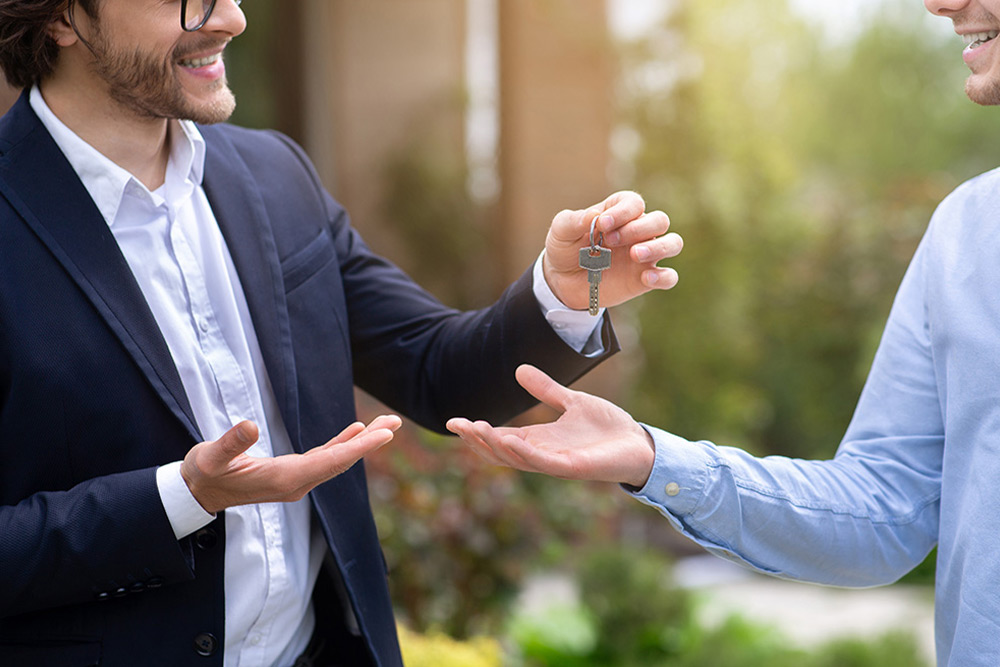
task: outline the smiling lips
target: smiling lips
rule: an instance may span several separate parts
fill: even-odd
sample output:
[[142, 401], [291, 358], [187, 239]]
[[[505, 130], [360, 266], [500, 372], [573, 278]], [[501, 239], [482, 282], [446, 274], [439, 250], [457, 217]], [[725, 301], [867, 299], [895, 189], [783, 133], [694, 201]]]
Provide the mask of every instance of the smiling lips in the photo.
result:
[[198, 68], [213, 64], [221, 58], [221, 53], [216, 54], [200, 58], [181, 60], [179, 64], [183, 67], [192, 68]]

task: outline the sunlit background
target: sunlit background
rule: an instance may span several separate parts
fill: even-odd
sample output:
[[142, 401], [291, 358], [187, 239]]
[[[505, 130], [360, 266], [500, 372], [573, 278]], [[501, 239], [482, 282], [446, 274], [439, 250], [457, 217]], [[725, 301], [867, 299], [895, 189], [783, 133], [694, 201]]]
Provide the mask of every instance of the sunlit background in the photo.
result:
[[[579, 385], [620, 403], [638, 418], [692, 438], [739, 445], [759, 454], [831, 457], [851, 416], [897, 285], [936, 204], [961, 181], [996, 165], [1000, 153], [1000, 115], [966, 100], [961, 46], [948, 21], [930, 16], [916, 0], [821, 2], [817, 0], [399, 0], [264, 2], [244, 3], [252, 27], [235, 44], [230, 67], [240, 103], [238, 122], [284, 129], [305, 144], [332, 192], [345, 203], [366, 239], [450, 304], [474, 308], [491, 302], [538, 254], [551, 216], [564, 207], [584, 207], [623, 187], [639, 190], [652, 208], [665, 209], [685, 241], [678, 288], [616, 309], [612, 316], [626, 350]], [[448, 437], [411, 428], [368, 461], [371, 490], [409, 665], [513, 665], [914, 666], [933, 664], [931, 620], [933, 557], [902, 583], [879, 591], [843, 591], [762, 579], [721, 567], [673, 534], [662, 518], [609, 485], [579, 484], [489, 468]], [[372, 415], [383, 407], [359, 394], [361, 412]], [[522, 419], [551, 418], [539, 408]]]
[[[935, 206], [958, 183], [1000, 162], [1000, 112], [975, 106], [964, 97], [961, 46], [948, 21], [929, 16], [917, 0], [673, 0], [250, 0], [243, 4], [250, 26], [228, 51], [228, 71], [239, 102], [235, 123], [278, 128], [304, 144], [333, 195], [343, 202], [371, 246], [397, 262], [446, 302], [463, 308], [487, 305], [534, 260], [555, 212], [592, 205], [617, 188], [637, 189], [652, 207], [665, 209], [687, 246], [672, 263], [682, 280], [671, 293], [652, 294], [611, 313], [625, 350], [578, 386], [616, 401], [641, 419], [690, 438], [742, 446], [758, 454], [831, 457], [851, 416], [898, 282]], [[371, 490], [409, 665], [526, 665], [929, 666], [933, 558], [902, 583], [877, 592], [844, 592], [759, 579], [709, 565], [656, 514], [612, 486], [573, 483], [489, 468], [449, 438], [408, 425], [392, 444], [367, 460]], [[362, 415], [384, 409], [368, 396], [357, 396]], [[539, 408], [521, 419], [551, 418]]]

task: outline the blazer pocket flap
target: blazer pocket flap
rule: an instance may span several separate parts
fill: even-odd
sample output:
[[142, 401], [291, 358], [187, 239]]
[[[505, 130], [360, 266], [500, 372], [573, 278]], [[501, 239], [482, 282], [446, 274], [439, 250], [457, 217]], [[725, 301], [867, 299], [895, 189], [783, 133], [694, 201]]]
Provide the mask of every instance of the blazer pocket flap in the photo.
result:
[[332, 241], [327, 229], [323, 228], [318, 236], [311, 241], [307, 245], [281, 261], [282, 273], [285, 285], [285, 292], [289, 293], [329, 263], [334, 260], [336, 255]]

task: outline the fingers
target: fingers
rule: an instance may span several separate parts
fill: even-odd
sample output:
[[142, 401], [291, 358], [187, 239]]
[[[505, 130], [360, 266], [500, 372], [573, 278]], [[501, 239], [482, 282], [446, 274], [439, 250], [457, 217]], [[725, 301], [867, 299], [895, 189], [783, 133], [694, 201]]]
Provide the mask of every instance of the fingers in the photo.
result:
[[522, 456], [517, 453], [511, 443], [521, 444], [523, 439], [515, 434], [519, 429], [503, 428], [495, 428], [487, 422], [481, 420], [473, 423], [463, 418], [454, 418], [447, 423], [447, 428], [458, 436], [474, 451], [489, 464], [509, 467], [525, 471], [535, 472], [536, 471]]
[[516, 429], [494, 428], [485, 422], [479, 421], [472, 425], [473, 432], [489, 455], [483, 455], [487, 460], [496, 459], [500, 464], [522, 471], [540, 473], [568, 479], [578, 477], [573, 471], [572, 462], [562, 453], [526, 440], [526, 435], [530, 430], [539, 426]]
[[550, 229], [551, 239], [556, 242], [575, 246], [579, 244], [582, 237], [589, 236], [590, 227], [595, 217], [598, 217], [597, 230], [606, 234], [642, 216], [645, 209], [645, 203], [639, 194], [629, 191], [621, 191], [613, 194], [599, 204], [581, 210], [565, 210], [556, 215]]
[[259, 436], [259, 431], [255, 423], [245, 419], [231, 428], [216, 441], [203, 443], [204, 446], [198, 461], [199, 467], [209, 474], [213, 471], [226, 468], [231, 461], [251, 447], [257, 440]]
[[655, 263], [661, 260], [678, 256], [683, 249], [683, 239], [675, 233], [671, 233], [639, 243], [630, 248], [630, 256], [634, 261], [642, 263]]
[[[401, 425], [401, 419], [395, 415], [381, 415], [373, 419], [370, 424], [366, 425], [359, 421], [354, 422], [345, 428], [342, 432], [322, 445], [321, 447], [328, 447], [346, 442], [367, 431], [382, 429], [387, 429], [391, 431], [396, 431]], [[320, 448], [314, 448], [308, 451], [315, 451]]]
[[673, 288], [678, 283], [679, 277], [677, 272], [671, 268], [654, 267], [654, 268], [643, 271], [640, 276], [641, 283], [647, 288], [652, 289], [667, 290]]
[[382, 447], [393, 439], [395, 429], [385, 428], [369, 428], [345, 442], [339, 443], [332, 447], [310, 450], [301, 460], [304, 464], [308, 459], [308, 467], [301, 468], [308, 476], [305, 482], [315, 485], [326, 481], [346, 471], [366, 455]]
[[[639, 194], [631, 191], [620, 191], [611, 195], [602, 203], [603, 211], [596, 227], [606, 235], [624, 225], [643, 216], [645, 209], [645, 202]], [[591, 218], [586, 221], [589, 226]]]
[[515, 377], [519, 384], [529, 393], [543, 403], [564, 413], [568, 403], [574, 392], [555, 381], [542, 371], [535, 367], [524, 363], [515, 370]]
[[[447, 429], [461, 438], [473, 451], [490, 464], [495, 465], [507, 465], [504, 461], [497, 457], [492, 448], [478, 435], [476, 426], [468, 420], [463, 418], [451, 418], [446, 425]], [[485, 422], [479, 422], [488, 427], [489, 425]]]

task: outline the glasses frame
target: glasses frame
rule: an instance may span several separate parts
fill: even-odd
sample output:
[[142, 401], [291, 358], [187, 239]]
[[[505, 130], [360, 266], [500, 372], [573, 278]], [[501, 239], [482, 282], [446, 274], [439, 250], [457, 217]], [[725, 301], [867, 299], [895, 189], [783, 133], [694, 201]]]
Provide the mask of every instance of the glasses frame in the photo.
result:
[[[187, 9], [189, 0], [181, 0], [181, 7], [180, 20], [182, 29], [187, 32], [194, 32], [200, 30], [207, 22], [214, 10], [217, 0], [211, 0], [204, 12], [202, 19], [196, 26], [188, 28], [187, 23]], [[195, 2], [201, 3], [204, 10], [204, 0], [192, 0]]]
[[[201, 2], [204, 10], [204, 14], [200, 22], [194, 27], [187, 27], [187, 8], [189, 0], [181, 0], [181, 7], [180, 20], [182, 29], [187, 32], [195, 32], [201, 29], [207, 23], [213, 12], [217, 4], [217, 0], [210, 0], [205, 10], [205, 0], [190, 0], [192, 2]], [[235, 4], [238, 8], [241, 4], [242, 0], [235, 0]]]

